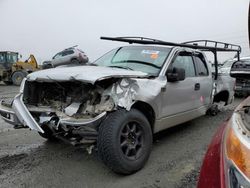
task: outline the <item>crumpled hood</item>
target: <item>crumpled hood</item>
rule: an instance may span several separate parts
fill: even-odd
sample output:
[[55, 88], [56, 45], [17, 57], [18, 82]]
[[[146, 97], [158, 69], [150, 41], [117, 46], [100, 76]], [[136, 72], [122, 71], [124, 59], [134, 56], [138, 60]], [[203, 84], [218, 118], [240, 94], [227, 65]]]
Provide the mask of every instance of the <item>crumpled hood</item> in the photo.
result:
[[74, 66], [76, 67], [71, 67], [55, 68], [43, 70], [32, 73], [27, 76], [27, 80], [30, 81], [47, 81], [45, 82], [61, 81], [76, 80], [93, 84], [98, 80], [113, 77], [113, 78], [122, 77], [144, 77], [148, 75], [149, 74], [138, 71], [127, 70], [118, 68], [114, 68], [98, 66]]

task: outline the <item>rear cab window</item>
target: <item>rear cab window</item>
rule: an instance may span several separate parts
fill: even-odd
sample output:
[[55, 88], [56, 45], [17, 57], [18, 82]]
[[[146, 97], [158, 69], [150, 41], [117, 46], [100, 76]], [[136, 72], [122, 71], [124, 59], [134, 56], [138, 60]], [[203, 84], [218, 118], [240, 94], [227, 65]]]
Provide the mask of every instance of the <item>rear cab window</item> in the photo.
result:
[[197, 76], [208, 76], [209, 74], [208, 68], [206, 62], [205, 58], [204, 57], [201, 53], [195, 53], [194, 58], [195, 66], [197, 74]]

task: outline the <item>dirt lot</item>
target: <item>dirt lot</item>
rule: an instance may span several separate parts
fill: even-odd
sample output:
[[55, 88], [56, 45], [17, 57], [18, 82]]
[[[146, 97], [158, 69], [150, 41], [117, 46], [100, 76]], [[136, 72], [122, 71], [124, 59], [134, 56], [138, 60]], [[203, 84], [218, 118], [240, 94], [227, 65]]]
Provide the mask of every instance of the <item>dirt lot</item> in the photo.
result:
[[[107, 188], [128, 187], [153, 188], [190, 187], [196, 187], [198, 177], [201, 164], [208, 145], [212, 137], [219, 125], [231, 115], [233, 109], [242, 99], [236, 99], [233, 105], [227, 107], [223, 107], [218, 115], [213, 117], [209, 116], [205, 116], [184, 124], [175, 127], [156, 135], [151, 155], [147, 164], [142, 170], [135, 174], [128, 176], [122, 176], [115, 174], [106, 167], [98, 158], [95, 152], [89, 156], [85, 149], [78, 148], [65, 144], [61, 142], [53, 143], [48, 142], [42, 138], [35, 132], [27, 130], [14, 130], [0, 119], [0, 187], [82, 187], [86, 188], [99, 187]], [[0, 84], [0, 97], [3, 98], [13, 97], [18, 90], [18, 87], [10, 86], [5, 86]]]

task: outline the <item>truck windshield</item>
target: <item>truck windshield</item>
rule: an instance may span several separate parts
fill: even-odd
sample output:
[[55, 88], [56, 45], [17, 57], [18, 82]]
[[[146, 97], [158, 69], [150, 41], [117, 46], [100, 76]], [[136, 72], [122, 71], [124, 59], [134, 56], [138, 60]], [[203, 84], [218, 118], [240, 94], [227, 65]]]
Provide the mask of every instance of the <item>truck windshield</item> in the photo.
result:
[[113, 67], [126, 69], [140, 71], [147, 73], [152, 76], [156, 76], [160, 73], [161, 68], [165, 61], [168, 55], [171, 50], [171, 48], [164, 47], [142, 46], [129, 46], [125, 47], [121, 47], [113, 50], [107, 53], [93, 63], [99, 66]]
[[8, 63], [16, 63], [18, 59], [18, 54], [16, 53], [7, 53], [6, 59]]

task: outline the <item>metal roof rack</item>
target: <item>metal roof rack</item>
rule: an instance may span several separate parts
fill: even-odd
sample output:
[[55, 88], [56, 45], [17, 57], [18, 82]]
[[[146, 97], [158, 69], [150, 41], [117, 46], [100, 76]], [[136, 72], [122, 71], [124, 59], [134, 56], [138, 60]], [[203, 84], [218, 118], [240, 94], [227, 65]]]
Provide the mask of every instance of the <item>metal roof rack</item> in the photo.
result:
[[196, 46], [200, 46], [211, 47], [217, 49], [229, 49], [241, 52], [241, 47], [238, 45], [227, 43], [221, 42], [210, 40], [196, 40], [192, 41], [189, 41], [181, 43], [184, 44], [191, 44]]
[[[241, 51], [241, 47], [237, 45], [220, 42], [208, 40], [200, 40], [192, 41], [181, 43], [177, 43], [164, 41], [156, 39], [149, 38], [143, 37], [100, 37], [100, 39], [105, 40], [109, 40], [123, 42], [127, 42], [130, 44], [136, 43], [139, 44], [153, 44], [158, 45], [173, 46], [177, 46], [190, 48], [204, 50], [211, 51], [215, 50], [218, 51], [239, 52]], [[198, 42], [204, 42], [204, 45], [198, 45]], [[209, 42], [214, 43], [214, 46], [210, 46], [207, 44], [211, 43]], [[222, 44], [225, 46], [218, 46]]]
[[[164, 42], [164, 41], [156, 39], [144, 37], [132, 36], [129, 36], [125, 37], [116, 37], [117, 39], [121, 39], [121, 40], [125, 39], [126, 41], [126, 39], [137, 40], [145, 41], [160, 42]], [[102, 38], [101, 36], [101, 39], [107, 38], [111, 38], [109, 37], [104, 37]]]
[[198, 49], [202, 51], [210, 51], [214, 54], [215, 72], [215, 80], [217, 79], [218, 75], [218, 65], [217, 52], [236, 52], [236, 54], [239, 61], [240, 59], [241, 47], [238, 45], [221, 42], [209, 40], [199, 40], [191, 41], [180, 43], [176, 43], [159, 40], [150, 38], [142, 37], [100, 37], [100, 39], [104, 40], [108, 40], [122, 42], [127, 42], [130, 44], [136, 43], [137, 44], [152, 44], [156, 45], [173, 46], [185, 47], [187, 48]]

